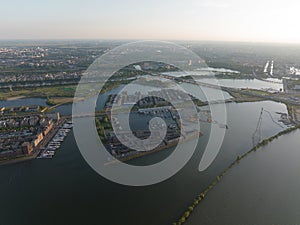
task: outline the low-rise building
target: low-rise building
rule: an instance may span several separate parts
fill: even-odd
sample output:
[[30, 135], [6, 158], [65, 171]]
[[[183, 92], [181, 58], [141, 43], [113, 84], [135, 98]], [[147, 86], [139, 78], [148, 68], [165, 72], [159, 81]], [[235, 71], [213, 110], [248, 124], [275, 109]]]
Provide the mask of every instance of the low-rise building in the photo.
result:
[[45, 136], [51, 131], [53, 127], [53, 123], [51, 119], [51, 122], [50, 120], [48, 126], [46, 126], [43, 132], [44, 136]]
[[44, 137], [42, 132], [38, 134], [37, 133], [35, 140], [34, 138], [33, 142], [35, 148], [43, 139], [43, 137]]
[[32, 144], [28, 142], [24, 142], [21, 146], [21, 149], [24, 155], [30, 155], [33, 150]]

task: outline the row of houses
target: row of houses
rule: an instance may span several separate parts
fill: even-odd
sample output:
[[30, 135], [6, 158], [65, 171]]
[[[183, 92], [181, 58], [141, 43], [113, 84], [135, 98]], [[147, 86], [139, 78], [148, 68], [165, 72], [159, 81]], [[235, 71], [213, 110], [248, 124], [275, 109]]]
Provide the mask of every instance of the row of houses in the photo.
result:
[[4, 107], [0, 108], [0, 112], [2, 115], [14, 113], [27, 112], [40, 112], [41, 108], [40, 106], [22, 106], [18, 107], [12, 107], [8, 108]]
[[[54, 121], [50, 118], [46, 118], [38, 116], [33, 117], [38, 119], [32, 126], [28, 127], [22, 127], [19, 129], [15, 129], [15, 127], [8, 129], [6, 128], [1, 130], [0, 135], [0, 158], [10, 158], [25, 155], [30, 155], [33, 151], [41, 142], [44, 138], [52, 129], [54, 125]], [[2, 119], [1, 121], [6, 121], [6, 119]]]

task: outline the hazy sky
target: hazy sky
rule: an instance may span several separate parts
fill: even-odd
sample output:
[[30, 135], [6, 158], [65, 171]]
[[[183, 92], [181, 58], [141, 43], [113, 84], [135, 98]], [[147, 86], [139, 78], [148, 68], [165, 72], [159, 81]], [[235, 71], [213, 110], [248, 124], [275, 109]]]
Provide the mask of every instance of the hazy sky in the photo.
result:
[[2, 0], [0, 18], [0, 39], [47, 39], [76, 38], [99, 39], [166, 39], [173, 40], [177, 39], [194, 40], [247, 41], [272, 42], [300, 42], [300, 29], [299, 25], [300, 17], [300, 0], [294, 0], [215, 0], [83, 0], [14, 0], [6, 1]]

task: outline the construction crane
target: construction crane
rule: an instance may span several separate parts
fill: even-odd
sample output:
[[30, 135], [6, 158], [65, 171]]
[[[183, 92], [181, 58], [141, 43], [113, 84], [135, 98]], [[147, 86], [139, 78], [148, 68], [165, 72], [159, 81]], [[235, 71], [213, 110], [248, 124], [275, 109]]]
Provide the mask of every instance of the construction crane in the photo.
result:
[[255, 146], [262, 141], [262, 133], [261, 128], [263, 120], [263, 113], [266, 112], [270, 117], [273, 123], [274, 123], [279, 126], [279, 127], [284, 128], [284, 126], [277, 122], [273, 117], [271, 113], [271, 112], [268, 111], [263, 108], [262, 107], [260, 114], [256, 129], [254, 133], [253, 134], [252, 138], [253, 146]]
[[263, 116], [264, 108], [262, 108], [260, 114], [256, 129], [254, 133], [253, 134], [252, 139], [253, 145], [254, 147], [257, 143], [261, 142], [262, 138], [261, 132], [261, 128]]

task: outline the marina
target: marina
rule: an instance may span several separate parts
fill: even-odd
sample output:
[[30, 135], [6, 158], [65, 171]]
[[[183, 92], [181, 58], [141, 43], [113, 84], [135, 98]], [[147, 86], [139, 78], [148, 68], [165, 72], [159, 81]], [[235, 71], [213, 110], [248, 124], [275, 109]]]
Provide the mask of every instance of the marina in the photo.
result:
[[57, 150], [61, 147], [61, 143], [63, 142], [70, 131], [71, 131], [72, 127], [72, 122], [67, 122], [62, 125], [62, 126], [58, 131], [57, 133], [48, 144], [45, 148], [43, 148], [39, 155], [36, 157], [39, 159], [52, 159], [55, 155]]

